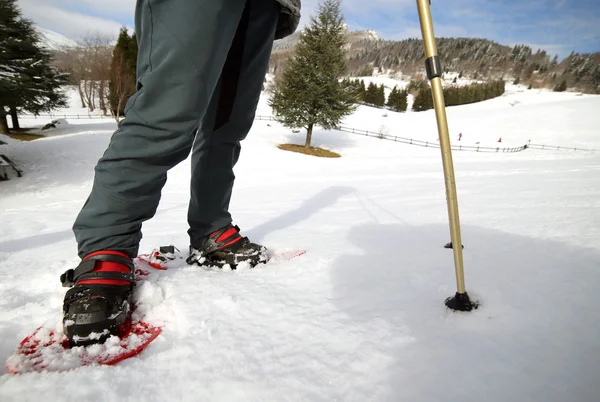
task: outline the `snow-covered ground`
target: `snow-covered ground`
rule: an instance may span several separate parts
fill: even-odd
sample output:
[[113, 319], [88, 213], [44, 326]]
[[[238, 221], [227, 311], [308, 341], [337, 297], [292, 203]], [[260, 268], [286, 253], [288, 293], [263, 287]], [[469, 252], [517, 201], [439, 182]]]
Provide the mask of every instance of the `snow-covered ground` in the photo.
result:
[[[149, 309], [148, 320], [165, 325], [163, 334], [140, 355], [113, 367], [87, 367], [64, 373], [9, 375], [0, 365], [0, 399], [4, 401], [432, 401], [550, 401], [598, 402], [600, 387], [600, 152], [536, 151], [491, 154], [454, 152], [463, 235], [467, 291], [483, 305], [472, 313], [449, 313], [442, 301], [456, 292], [452, 251], [442, 248], [449, 238], [440, 151], [338, 132], [315, 131], [312, 144], [337, 151], [342, 158], [323, 159], [277, 150], [276, 145], [285, 142], [303, 143], [303, 137], [273, 122], [257, 121], [243, 147], [231, 208], [236, 222], [250, 238], [274, 250], [307, 249], [307, 254], [288, 262], [249, 270], [219, 271], [181, 265], [161, 274], [155, 282], [146, 284], [142, 296]], [[12, 141], [0, 148], [24, 169], [24, 177], [0, 183], [0, 358], [5, 359], [23, 337], [45, 321], [60, 322], [63, 291], [58, 276], [78, 263], [71, 225], [91, 188], [94, 167], [115, 128], [115, 121], [67, 119], [69, 124], [54, 131], [51, 137], [26, 143]], [[462, 131], [464, 144], [496, 145], [500, 136], [505, 147], [533, 143], [600, 149], [600, 97], [524, 90], [510, 86], [505, 96], [481, 103], [447, 109], [453, 144]], [[188, 202], [189, 160], [171, 170], [157, 215], [144, 226], [141, 251], [172, 243], [182, 250], [187, 248], [186, 210]], [[435, 142], [437, 134], [433, 111], [401, 114], [362, 106], [344, 124], [373, 131], [385, 126], [390, 134]], [[257, 114], [271, 114], [264, 98]], [[24, 119], [23, 126], [48, 122]]]

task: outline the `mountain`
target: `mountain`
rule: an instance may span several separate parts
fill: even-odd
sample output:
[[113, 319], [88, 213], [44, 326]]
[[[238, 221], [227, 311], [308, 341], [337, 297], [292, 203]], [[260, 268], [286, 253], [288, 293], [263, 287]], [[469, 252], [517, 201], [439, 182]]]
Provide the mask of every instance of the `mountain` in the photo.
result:
[[[534, 51], [527, 45], [506, 46], [487, 39], [454, 37], [452, 38], [436, 38], [437, 44], [442, 66], [445, 72], [460, 72], [468, 78], [477, 79], [503, 79], [528, 84], [535, 88], [553, 88], [566, 80], [568, 88], [589, 93], [600, 93], [600, 53], [586, 54], [573, 53], [560, 62], [554, 57], [543, 50]], [[353, 76], [369, 76], [379, 72], [404, 78], [424, 78], [424, 51], [421, 39], [389, 40], [380, 39], [375, 31], [347, 31], [348, 66], [349, 74]], [[287, 61], [293, 54], [293, 50], [300, 37], [299, 33], [281, 41], [274, 49], [271, 59], [270, 72], [276, 74], [284, 69]]]
[[67, 47], [76, 47], [79, 45], [75, 41], [60, 34], [50, 30], [36, 26], [35, 27], [40, 37], [42, 46], [47, 49], [53, 51], [59, 50], [63, 49]]

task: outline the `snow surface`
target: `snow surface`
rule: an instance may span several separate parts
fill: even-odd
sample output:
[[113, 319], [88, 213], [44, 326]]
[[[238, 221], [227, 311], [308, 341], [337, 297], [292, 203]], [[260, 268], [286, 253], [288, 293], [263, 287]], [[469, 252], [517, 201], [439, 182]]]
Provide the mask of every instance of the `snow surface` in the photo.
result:
[[[600, 152], [540, 151], [530, 149], [516, 154], [453, 152], [463, 233], [467, 291], [483, 305], [472, 313], [451, 313], [442, 302], [456, 291], [452, 251], [442, 248], [449, 238], [440, 149], [418, 147], [334, 131], [315, 130], [312, 143], [341, 153], [341, 159], [323, 159], [282, 151], [275, 146], [284, 142], [303, 143], [303, 136], [272, 122], [257, 120], [243, 148], [236, 172], [237, 182], [230, 210], [246, 235], [274, 250], [306, 249], [308, 253], [291, 261], [238, 271], [220, 271], [182, 265], [158, 274], [157, 280], [145, 283], [139, 295], [151, 324], [165, 324], [163, 332], [142, 354], [112, 367], [86, 367], [66, 373], [11, 375], [0, 365], [0, 401], [13, 401], [491, 401], [598, 402], [600, 386]], [[24, 169], [24, 177], [0, 183], [0, 356], [5, 360], [23, 338], [44, 322], [60, 322], [63, 291], [58, 276], [78, 263], [71, 226], [91, 188], [94, 165], [103, 152], [116, 125], [112, 119], [68, 119], [69, 125], [54, 130], [51, 137], [31, 142], [10, 141], [0, 149]], [[505, 96], [477, 104], [447, 108], [453, 144], [462, 131], [464, 144], [496, 145], [500, 136], [505, 147], [533, 143], [600, 149], [600, 97], [510, 88]], [[189, 159], [170, 171], [158, 212], [144, 227], [141, 253], [169, 243], [186, 250]], [[401, 114], [362, 106], [344, 125], [377, 131], [384, 125], [391, 135], [436, 141], [434, 111]], [[51, 119], [22, 119], [23, 126], [41, 126]], [[257, 114], [272, 114], [263, 97]], [[63, 114], [77, 113], [77, 102]]]

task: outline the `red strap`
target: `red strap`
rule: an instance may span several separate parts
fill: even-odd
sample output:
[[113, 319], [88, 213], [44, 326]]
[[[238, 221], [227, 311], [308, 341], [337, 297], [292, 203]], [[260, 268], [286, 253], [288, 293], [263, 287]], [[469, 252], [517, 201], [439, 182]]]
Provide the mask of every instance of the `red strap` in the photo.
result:
[[[118, 262], [106, 261], [97, 261], [92, 272], [114, 272], [129, 273], [130, 269], [125, 265]], [[89, 279], [77, 282], [77, 284], [102, 285], [130, 285], [130, 282], [126, 280], [116, 279]], [[98, 251], [90, 254], [85, 257], [84, 260], [97, 255], [116, 255], [130, 259], [129, 256], [121, 252], [108, 250], [106, 251]]]

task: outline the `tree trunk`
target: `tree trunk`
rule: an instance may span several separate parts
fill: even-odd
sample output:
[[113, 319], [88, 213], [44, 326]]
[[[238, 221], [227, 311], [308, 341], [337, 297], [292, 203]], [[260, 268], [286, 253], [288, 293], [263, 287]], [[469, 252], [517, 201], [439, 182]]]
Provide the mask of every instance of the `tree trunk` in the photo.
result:
[[104, 80], [100, 80], [99, 89], [99, 106], [105, 116], [107, 115], [107, 110], [105, 100], [105, 82]]
[[7, 122], [6, 115], [3, 111], [3, 106], [0, 105], [0, 134], [8, 134], [9, 132], [9, 130]]
[[13, 129], [16, 130], [20, 129], [20, 127], [18, 119], [18, 115], [15, 107], [11, 106], [10, 108], [10, 112], [12, 123]]
[[84, 93], [88, 108], [89, 112], [93, 112], [94, 110], [94, 105], [92, 101], [92, 81], [85, 78], [84, 83]]
[[94, 80], [91, 80], [91, 97], [92, 111], [96, 109], [96, 84]]
[[306, 148], [310, 148], [311, 138], [312, 137], [313, 123], [310, 123], [307, 128], [307, 133], [305, 145]]
[[78, 87], [78, 91], [80, 96], [82, 108], [86, 108], [87, 106], [85, 102], [84, 96], [83, 92], [81, 88], [81, 82], [80, 80]]

